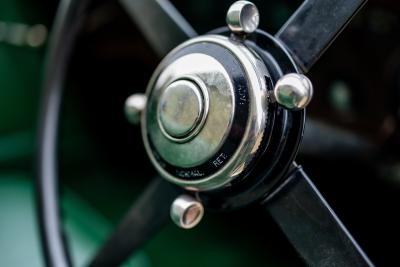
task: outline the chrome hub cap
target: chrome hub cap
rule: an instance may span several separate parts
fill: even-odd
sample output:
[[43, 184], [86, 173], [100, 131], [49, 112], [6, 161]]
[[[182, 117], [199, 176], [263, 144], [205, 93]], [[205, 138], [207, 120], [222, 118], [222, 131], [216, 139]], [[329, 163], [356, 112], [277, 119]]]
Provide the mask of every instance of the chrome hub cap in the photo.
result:
[[192, 39], [175, 48], [161, 63], [154, 73], [147, 90], [147, 105], [142, 115], [142, 130], [146, 149], [153, 163], [162, 176], [174, 183], [192, 190], [210, 190], [224, 186], [242, 174], [257, 152], [264, 133], [268, 102], [266, 80], [269, 75], [263, 62], [256, 54], [241, 43], [226, 37], [215, 35], [209, 35]]

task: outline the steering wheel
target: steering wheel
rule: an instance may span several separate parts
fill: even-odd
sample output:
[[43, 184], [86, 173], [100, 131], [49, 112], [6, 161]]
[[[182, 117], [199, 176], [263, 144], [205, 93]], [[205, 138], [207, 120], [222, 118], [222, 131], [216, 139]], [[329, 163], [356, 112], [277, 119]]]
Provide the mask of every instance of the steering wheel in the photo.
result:
[[[155, 234], [170, 219], [180, 227], [187, 229], [194, 227], [200, 222], [205, 210], [226, 211], [257, 204], [270, 213], [307, 265], [316, 266], [374, 266], [338, 218], [301, 167], [294, 162], [302, 139], [305, 122], [305, 109], [313, 95], [313, 85], [305, 75], [365, 2], [365, 0], [306, 0], [274, 36], [258, 29], [260, 16], [257, 7], [249, 1], [237, 1], [230, 6], [226, 17], [227, 25], [199, 37], [195, 31], [168, 0], [120, 0], [121, 4], [136, 23], [156, 52], [163, 59], [154, 72], [145, 94], [134, 94], [127, 99], [125, 109], [128, 120], [132, 123], [141, 125], [143, 140], [147, 153], [159, 176], [154, 178], [91, 262], [89, 266], [118, 266]], [[58, 195], [57, 140], [63, 85], [70, 56], [83, 21], [88, 12], [97, 3], [87, 0], [62, 0], [59, 5], [48, 54], [41, 108], [37, 157], [37, 191], [42, 243], [46, 265], [58, 267], [71, 266], [68, 248], [65, 244], [60, 217]]]

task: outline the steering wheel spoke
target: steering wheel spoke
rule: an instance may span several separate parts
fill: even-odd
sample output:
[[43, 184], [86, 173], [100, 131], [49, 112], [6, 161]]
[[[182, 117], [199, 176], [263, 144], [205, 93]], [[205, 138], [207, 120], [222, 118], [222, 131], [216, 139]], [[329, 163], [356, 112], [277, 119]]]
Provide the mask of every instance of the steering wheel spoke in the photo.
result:
[[194, 37], [198, 35], [192, 27], [172, 4], [167, 0], [120, 0], [120, 2], [134, 22], [135, 22], [147, 40], [158, 55], [162, 57], [173, 48], [182, 42]]
[[136, 202], [131, 208], [97, 254], [89, 266], [93, 267], [108, 266], [119, 266], [131, 255], [147, 241], [160, 230], [165, 223], [169, 221], [170, 209], [172, 203], [181, 190], [169, 183], [163, 179], [156, 177], [148, 186], [139, 197]]
[[287, 48], [303, 72], [308, 72], [314, 64], [345, 27], [352, 18], [366, 2], [366, 0], [306, 0], [290, 18], [278, 32], [276, 36]]
[[265, 201], [264, 206], [278, 224], [289, 240], [307, 264], [309, 266], [374, 266], [371, 262], [315, 186], [302, 169], [296, 166], [294, 172], [293, 170], [284, 184], [283, 184]]

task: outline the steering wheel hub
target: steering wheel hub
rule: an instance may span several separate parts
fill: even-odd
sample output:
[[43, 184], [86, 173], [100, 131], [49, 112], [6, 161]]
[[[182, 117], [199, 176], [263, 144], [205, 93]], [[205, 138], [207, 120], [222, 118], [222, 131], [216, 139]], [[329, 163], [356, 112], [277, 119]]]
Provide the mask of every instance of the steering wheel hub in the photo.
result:
[[145, 146], [152, 162], [163, 177], [181, 186], [195, 190], [209, 190], [221, 187], [243, 174], [257, 151], [264, 134], [268, 106], [267, 81], [269, 75], [262, 60], [241, 42], [220, 35], [208, 35], [189, 40], [170, 52], [155, 71], [147, 89], [147, 105], [142, 117], [142, 129]]

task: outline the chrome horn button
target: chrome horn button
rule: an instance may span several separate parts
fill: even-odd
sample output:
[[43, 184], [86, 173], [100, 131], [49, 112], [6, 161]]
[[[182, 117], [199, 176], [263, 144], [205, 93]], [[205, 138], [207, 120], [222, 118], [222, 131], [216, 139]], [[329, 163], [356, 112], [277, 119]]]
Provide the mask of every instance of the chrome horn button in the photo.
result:
[[[177, 142], [186, 142], [195, 136], [201, 129], [201, 127], [204, 123], [208, 110], [203, 107], [209, 104], [205, 103], [204, 94], [204, 90], [200, 89], [205, 87], [201, 81], [194, 78], [177, 79], [165, 88], [159, 100], [158, 110], [159, 126], [164, 135], [171, 140]], [[199, 87], [198, 83], [202, 84], [203, 86]]]

